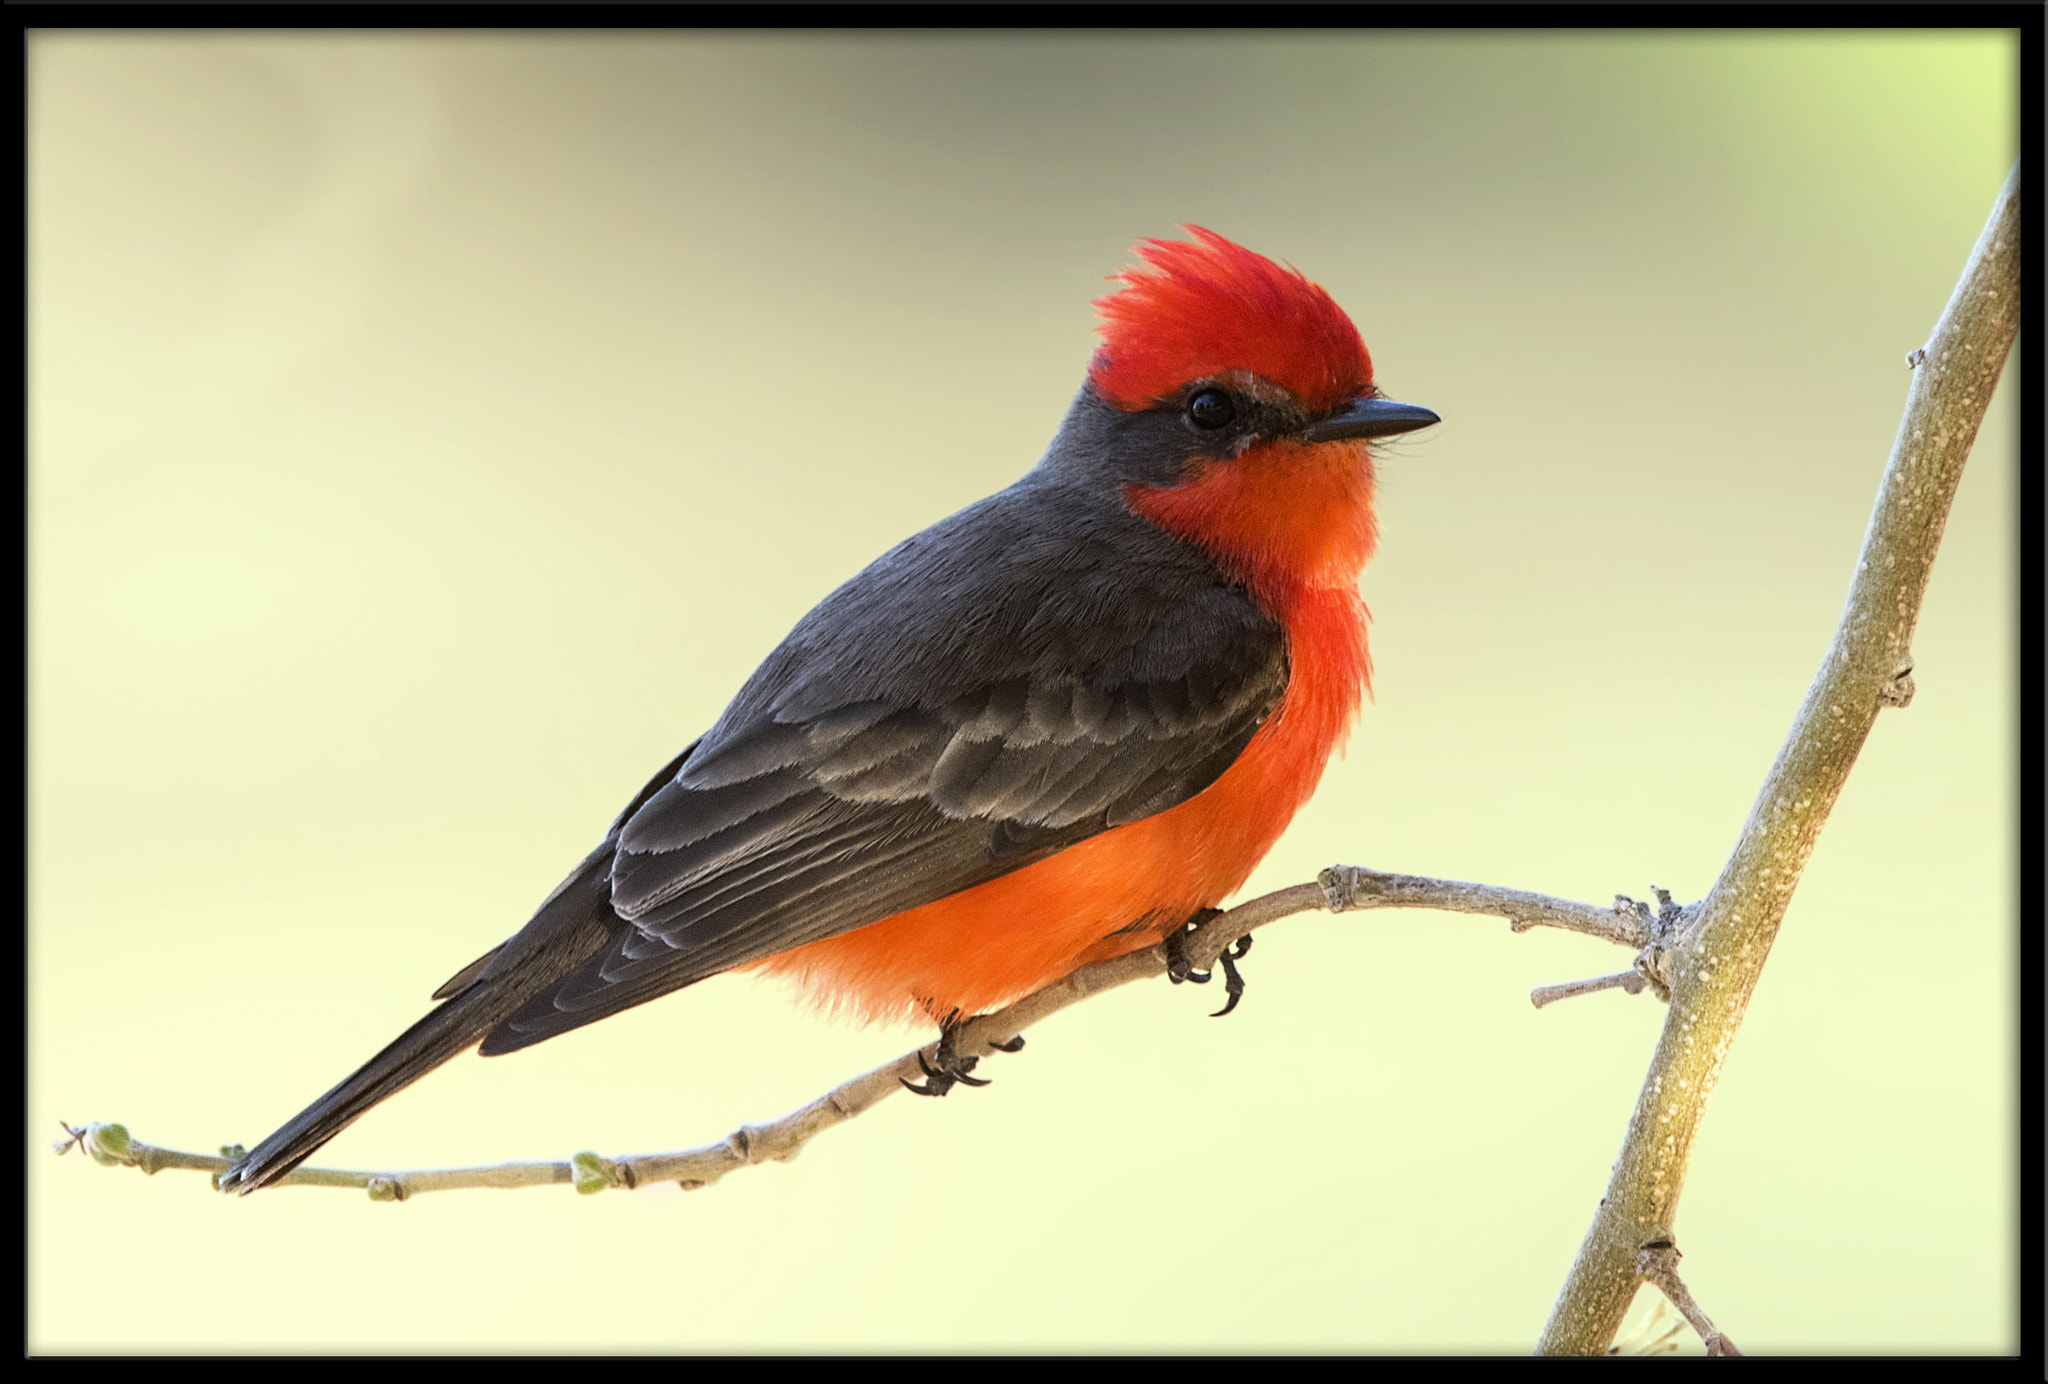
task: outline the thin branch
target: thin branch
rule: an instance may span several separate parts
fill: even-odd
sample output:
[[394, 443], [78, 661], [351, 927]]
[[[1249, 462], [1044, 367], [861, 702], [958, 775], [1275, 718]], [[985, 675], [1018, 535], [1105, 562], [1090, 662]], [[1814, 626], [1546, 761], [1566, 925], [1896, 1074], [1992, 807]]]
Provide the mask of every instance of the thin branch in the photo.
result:
[[1709, 1356], [1739, 1356], [1743, 1354], [1726, 1335], [1719, 1331], [1691, 1294], [1676, 1270], [1682, 1256], [1673, 1243], [1661, 1242], [1644, 1248], [1637, 1257], [1637, 1272], [1642, 1279], [1657, 1287], [1701, 1337]]
[[1539, 1349], [1546, 1353], [1599, 1354], [1613, 1337], [1637, 1285], [1637, 1257], [1647, 1246], [1674, 1241], [1671, 1224], [1703, 1112], [1808, 857], [1881, 708], [1906, 706], [1912, 693], [1910, 641], [1952, 500], [1970, 449], [2017, 333], [2020, 296], [2019, 168], [2013, 167], [1951, 298], [1914, 368], [1907, 406], [1880, 488], [1837, 632], [1730, 858], [1708, 896], [1685, 913], [1667, 958], [1672, 993], [1669, 1014], [1608, 1189], [1548, 1322]]
[[1532, 989], [1530, 997], [1533, 1006], [1539, 1009], [1560, 1000], [1618, 987], [1633, 996], [1648, 986], [1640, 972], [1633, 970], [1574, 982], [1541, 986]]
[[[421, 1192], [483, 1187], [508, 1188], [572, 1183], [582, 1194], [672, 1180], [689, 1190], [705, 1187], [739, 1167], [793, 1158], [812, 1138], [902, 1090], [902, 1080], [920, 1076], [919, 1056], [933, 1057], [935, 1048], [926, 1046], [855, 1078], [789, 1114], [764, 1124], [742, 1126], [720, 1141], [689, 1150], [608, 1158], [584, 1151], [567, 1162], [508, 1163], [483, 1167], [379, 1172], [297, 1168], [272, 1184], [351, 1187], [366, 1190], [374, 1200], [402, 1201]], [[1233, 942], [1272, 922], [1306, 912], [1412, 907], [1504, 916], [1517, 933], [1534, 926], [1559, 927], [1635, 948], [1647, 945], [1654, 927], [1645, 908], [1620, 895], [1610, 909], [1516, 890], [1335, 865], [1313, 882], [1275, 891], [1210, 917], [1185, 938], [1187, 959], [1197, 970], [1212, 966]], [[1165, 947], [1158, 945], [1080, 969], [998, 1011], [964, 1024], [956, 1040], [963, 1052], [991, 1051], [1068, 1006], [1133, 981], [1165, 975]], [[56, 1152], [78, 1147], [103, 1165], [138, 1167], [149, 1174], [171, 1167], [211, 1172], [215, 1181], [245, 1150], [225, 1147], [219, 1156], [190, 1154], [141, 1143], [119, 1124], [94, 1124], [67, 1130]]]
[[1377, 872], [1355, 866], [1335, 866], [1322, 872], [1318, 882], [1328, 896], [1328, 907], [1339, 912], [1382, 907], [1414, 907], [1503, 916], [1517, 934], [1536, 926], [1555, 927], [1594, 936], [1622, 946], [1643, 947], [1652, 939], [1648, 915], [1632, 900], [1618, 894], [1609, 909], [1527, 892], [1462, 882]]

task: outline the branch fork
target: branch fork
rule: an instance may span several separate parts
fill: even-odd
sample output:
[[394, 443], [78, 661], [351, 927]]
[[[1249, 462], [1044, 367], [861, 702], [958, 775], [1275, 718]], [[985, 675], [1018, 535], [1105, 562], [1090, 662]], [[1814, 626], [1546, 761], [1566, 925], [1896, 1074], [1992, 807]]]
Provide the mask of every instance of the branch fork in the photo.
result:
[[1743, 1354], [1713, 1323], [1696, 1301], [1676, 1271], [1682, 1256], [1671, 1239], [1666, 1238], [1649, 1242], [1636, 1257], [1636, 1272], [1645, 1281], [1657, 1287], [1701, 1337], [1709, 1356], [1739, 1356]]

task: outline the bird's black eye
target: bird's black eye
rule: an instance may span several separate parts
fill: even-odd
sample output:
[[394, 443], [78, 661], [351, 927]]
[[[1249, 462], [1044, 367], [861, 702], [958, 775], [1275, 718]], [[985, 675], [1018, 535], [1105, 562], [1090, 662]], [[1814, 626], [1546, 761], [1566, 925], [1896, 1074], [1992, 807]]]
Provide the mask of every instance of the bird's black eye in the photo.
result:
[[1187, 415], [1196, 427], [1206, 430], [1220, 429], [1233, 421], [1237, 414], [1237, 405], [1229, 394], [1220, 389], [1206, 389], [1196, 394], [1187, 404]]

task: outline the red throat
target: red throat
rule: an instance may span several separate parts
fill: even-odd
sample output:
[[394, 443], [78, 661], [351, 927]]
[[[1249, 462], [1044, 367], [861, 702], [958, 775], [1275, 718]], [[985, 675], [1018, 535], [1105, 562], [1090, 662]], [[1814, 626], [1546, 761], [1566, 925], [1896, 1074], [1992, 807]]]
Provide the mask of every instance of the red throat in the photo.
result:
[[1267, 612], [1283, 622], [1303, 590], [1352, 590], [1376, 546], [1372, 462], [1365, 442], [1302, 443], [1274, 440], [1248, 449], [1239, 457], [1203, 463], [1191, 479], [1170, 488], [1127, 487], [1125, 500], [1132, 510], [1162, 528], [1202, 547], [1234, 579], [1244, 583]]

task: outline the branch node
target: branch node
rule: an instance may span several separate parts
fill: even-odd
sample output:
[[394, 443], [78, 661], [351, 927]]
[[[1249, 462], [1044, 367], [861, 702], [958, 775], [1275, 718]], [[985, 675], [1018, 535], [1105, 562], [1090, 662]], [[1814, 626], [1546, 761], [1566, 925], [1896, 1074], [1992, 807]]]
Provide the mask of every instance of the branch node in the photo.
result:
[[1908, 652], [1879, 693], [1879, 703], [1883, 706], [1903, 708], [1911, 704], [1916, 688], [1911, 675], [1915, 665], [1912, 656]]
[[1927, 353], [1924, 348], [1916, 348], [1906, 354], [1905, 359], [1909, 369], [1916, 369], [1925, 360]]
[[770, 1161], [786, 1162], [794, 1159], [801, 1150], [802, 1139], [778, 1138], [778, 1134], [786, 1134], [787, 1130], [780, 1130], [775, 1126], [745, 1125], [739, 1132], [745, 1135], [749, 1164]]
[[[1664, 919], [1661, 910], [1653, 910], [1649, 902], [1635, 900], [1624, 894], [1616, 894], [1612, 911], [1618, 916], [1629, 918], [1641, 926], [1644, 936], [1654, 937], [1658, 935], [1659, 923]], [[1653, 889], [1659, 896], [1661, 902], [1668, 903], [1670, 896], [1653, 884]]]
[[382, 1175], [369, 1177], [366, 1187], [370, 1200], [378, 1202], [403, 1202], [410, 1194], [402, 1179], [397, 1177]]
[[1741, 1352], [1728, 1337], [1719, 1331], [1692, 1296], [1676, 1270], [1682, 1256], [1671, 1239], [1664, 1237], [1646, 1243], [1636, 1257], [1636, 1271], [1641, 1278], [1657, 1287], [1699, 1334], [1710, 1356], [1741, 1356]]
[[1653, 942], [1636, 956], [1633, 973], [1640, 978], [1639, 985], [1646, 984], [1655, 991], [1660, 999], [1668, 1003], [1671, 997], [1670, 960], [1673, 950], [1660, 942]]
[[1668, 1003], [1671, 993], [1671, 958], [1677, 933], [1687, 913], [1686, 908], [1676, 903], [1669, 890], [1654, 884], [1650, 887], [1658, 902], [1654, 909], [1648, 902], [1635, 900], [1624, 894], [1615, 894], [1613, 910], [1617, 916], [1632, 919], [1640, 925], [1645, 942], [1634, 963], [1634, 973], [1639, 979], [1637, 985], [1622, 985], [1631, 994], [1639, 993], [1644, 983], [1654, 989], [1660, 998]]
[[1317, 880], [1324, 892], [1327, 907], [1330, 912], [1337, 913], [1345, 911], [1355, 903], [1367, 872], [1359, 866], [1334, 865], [1319, 872]]

